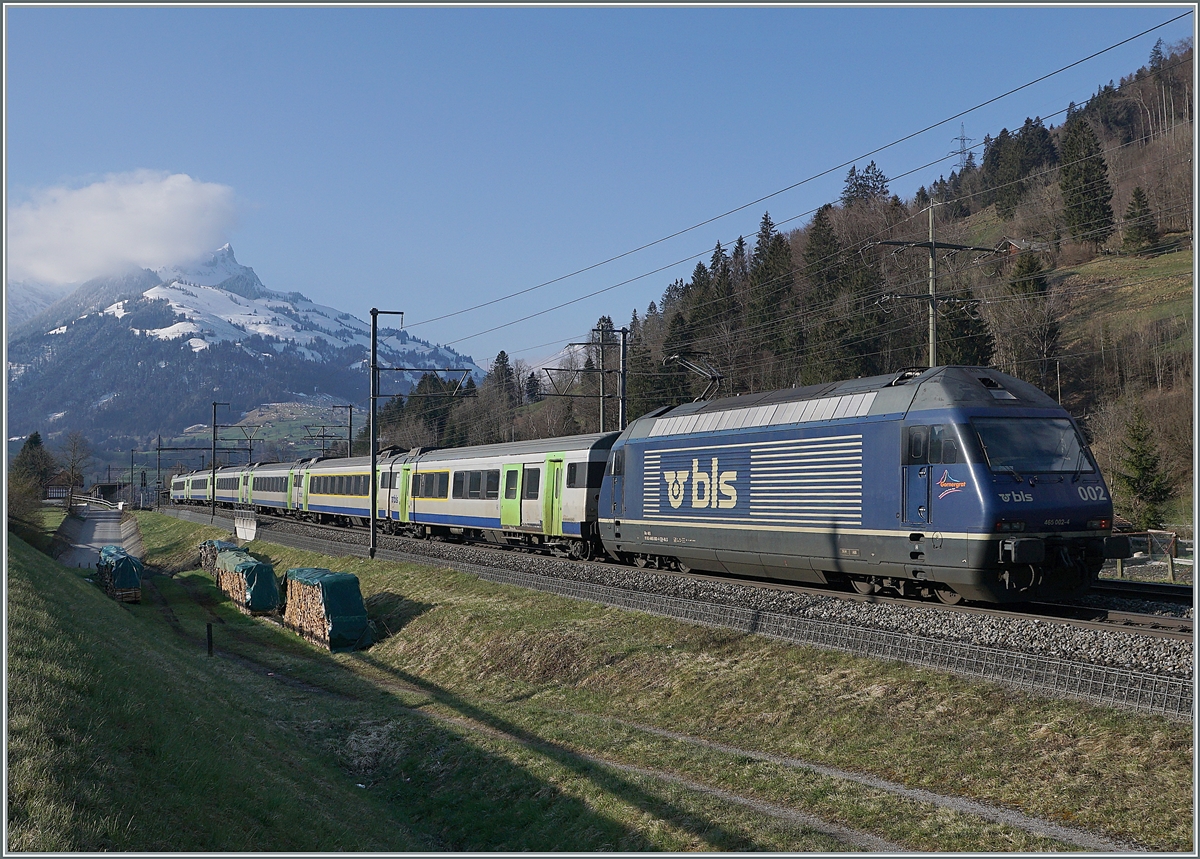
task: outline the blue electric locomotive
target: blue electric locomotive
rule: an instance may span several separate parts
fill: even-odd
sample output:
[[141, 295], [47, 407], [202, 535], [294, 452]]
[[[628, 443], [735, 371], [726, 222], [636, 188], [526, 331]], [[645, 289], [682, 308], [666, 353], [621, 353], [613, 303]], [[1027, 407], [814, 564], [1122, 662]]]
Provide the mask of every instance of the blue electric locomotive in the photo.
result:
[[1112, 500], [1097, 465], [1070, 415], [1036, 387], [986, 367], [939, 367], [877, 377], [700, 402], [654, 412], [632, 423], [612, 447], [599, 502], [599, 529], [605, 549], [614, 557], [644, 566], [697, 569], [802, 582], [847, 583], [863, 594], [882, 590], [936, 597], [949, 604], [968, 599], [997, 603], [1060, 595], [1086, 586], [1107, 557], [1127, 557], [1128, 539], [1111, 536]]

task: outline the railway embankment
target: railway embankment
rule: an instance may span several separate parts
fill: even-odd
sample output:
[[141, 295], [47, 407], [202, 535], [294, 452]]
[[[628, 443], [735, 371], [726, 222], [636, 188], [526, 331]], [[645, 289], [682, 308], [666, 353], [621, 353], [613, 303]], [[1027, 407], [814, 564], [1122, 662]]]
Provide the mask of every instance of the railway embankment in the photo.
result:
[[[730, 849], [728, 837], [754, 819], [755, 835], [738, 848], [801, 850], [792, 826], [809, 826], [848, 849], [884, 842], [903, 849], [989, 851], [1132, 847], [1162, 844], [1166, 831], [1174, 843], [1190, 843], [1191, 726], [1157, 716], [1050, 697], [900, 662], [795, 644], [500, 583], [426, 558], [420, 564], [298, 549], [261, 539], [246, 548], [277, 568], [323, 566], [356, 574], [382, 639], [365, 651], [331, 657], [344, 670], [475, 742], [514, 744], [545, 773], [566, 766], [572, 788], [598, 782], [612, 791], [599, 800], [625, 823], [626, 802], [640, 803], [636, 817], [658, 834], [677, 825], [676, 811], [702, 808], [683, 828], [696, 839], [690, 849]], [[440, 748], [396, 770], [397, 747], [413, 751], [399, 710], [355, 728], [353, 766], [365, 790], [389, 790], [409, 798], [409, 784], [448, 759]], [[264, 640], [279, 629], [264, 621], [229, 620], [217, 630], [218, 648], [256, 658], [281, 686], [315, 682], [296, 655], [252, 649], [235, 634], [248, 622]], [[213, 526], [145, 516], [152, 564], [160, 541], [183, 548], [223, 533]], [[185, 571], [157, 580], [203, 601], [213, 588], [205, 575]]]
[[[1193, 639], [1155, 637], [1121, 629], [1089, 629], [1029, 616], [953, 611], [943, 607], [865, 599], [845, 599], [718, 580], [664, 574], [607, 564], [587, 564], [543, 556], [491, 550], [479, 547], [381, 536], [378, 557], [404, 561], [441, 563], [490, 580], [707, 625], [768, 636], [785, 641], [934, 668], [1047, 695], [1063, 696], [1190, 721], [1193, 704]], [[332, 554], [366, 556], [366, 534], [350, 529], [314, 529], [303, 524], [271, 519], [259, 523], [259, 540]], [[177, 510], [178, 515], [209, 522], [209, 515]], [[1180, 613], [1180, 606], [1163, 604], [1158, 608], [1165, 613]], [[221, 527], [232, 529], [232, 520], [216, 517]]]

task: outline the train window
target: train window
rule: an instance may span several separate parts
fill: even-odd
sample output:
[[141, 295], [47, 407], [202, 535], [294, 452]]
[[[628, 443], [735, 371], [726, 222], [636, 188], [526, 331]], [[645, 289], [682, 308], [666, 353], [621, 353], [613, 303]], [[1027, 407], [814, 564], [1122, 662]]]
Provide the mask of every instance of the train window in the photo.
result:
[[[946, 464], [955, 464], [958, 460], [957, 452], [958, 444], [952, 426], [938, 427], [933, 428], [942, 434], [941, 443], [941, 451], [940, 462]], [[933, 461], [931, 453], [931, 462]]]
[[540, 468], [526, 468], [524, 471], [524, 477], [523, 481], [524, 489], [524, 498], [528, 500], [537, 500], [539, 497], [540, 475]]
[[479, 498], [483, 495], [481, 491], [482, 485], [482, 478], [483, 472], [478, 471], [469, 472], [468, 493], [468, 498]]
[[929, 463], [938, 463], [941, 461], [943, 442], [945, 431], [943, 426], [930, 426], [930, 433], [928, 441], [927, 458]]
[[422, 492], [424, 476], [423, 474], [418, 473], [412, 475], [411, 479], [410, 494], [413, 497], [423, 497], [423, 492]]
[[466, 480], [465, 482], [466, 473], [462, 472], [455, 472], [453, 478], [453, 498], [466, 498]]
[[437, 478], [436, 487], [434, 493], [434, 497], [444, 499], [448, 497], [449, 479], [449, 472], [438, 472], [436, 476]]
[[972, 424], [987, 462], [993, 472], [1004, 471], [1016, 474], [1045, 472], [1092, 473], [1094, 468], [1084, 443], [1070, 420], [1066, 418], [973, 418]]
[[577, 463], [567, 463], [566, 486], [569, 488], [575, 488], [577, 485]]
[[391, 482], [392, 472], [385, 472], [380, 474], [380, 482], [379, 480], [380, 489], [391, 489]]
[[506, 473], [505, 478], [504, 498], [507, 500], [513, 500], [517, 498], [520, 472], [514, 468]]
[[486, 472], [486, 488], [485, 497], [488, 499], [495, 499], [499, 497], [500, 477], [499, 469]]
[[927, 447], [929, 428], [922, 426], [908, 427], [908, 443], [905, 464], [909, 465], [918, 464], [925, 464], [927, 460]]
[[624, 448], [613, 451], [609, 464], [609, 473], [616, 476], [623, 475], [624, 471]]

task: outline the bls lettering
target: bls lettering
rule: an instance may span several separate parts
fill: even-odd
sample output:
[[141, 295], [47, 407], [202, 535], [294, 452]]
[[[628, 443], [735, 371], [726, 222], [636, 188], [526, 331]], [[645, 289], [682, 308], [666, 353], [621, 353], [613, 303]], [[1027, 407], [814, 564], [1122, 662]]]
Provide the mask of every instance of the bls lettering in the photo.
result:
[[686, 470], [662, 472], [667, 485], [668, 499], [673, 509], [681, 508], [687, 494], [686, 487], [690, 477], [691, 483], [690, 501], [693, 509], [715, 508], [724, 509], [734, 508], [737, 503], [737, 493], [733, 483], [737, 477], [737, 471], [720, 472], [717, 457], [712, 457], [711, 462], [711, 471], [700, 471], [699, 459], [693, 459], [691, 473]]

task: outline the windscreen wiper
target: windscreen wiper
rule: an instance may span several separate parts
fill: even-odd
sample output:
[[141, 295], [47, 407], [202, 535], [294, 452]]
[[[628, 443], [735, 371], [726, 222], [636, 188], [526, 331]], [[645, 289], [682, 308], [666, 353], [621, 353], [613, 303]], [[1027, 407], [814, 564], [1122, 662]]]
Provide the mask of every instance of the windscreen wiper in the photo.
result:
[[1080, 449], [1078, 455], [1076, 468], [1072, 478], [1072, 484], [1079, 480], [1085, 458], [1083, 449]]
[[997, 470], [1010, 473], [1018, 483], [1024, 482], [1023, 476], [1016, 471], [1012, 466], [1006, 465], [1004, 466], [998, 466]]

